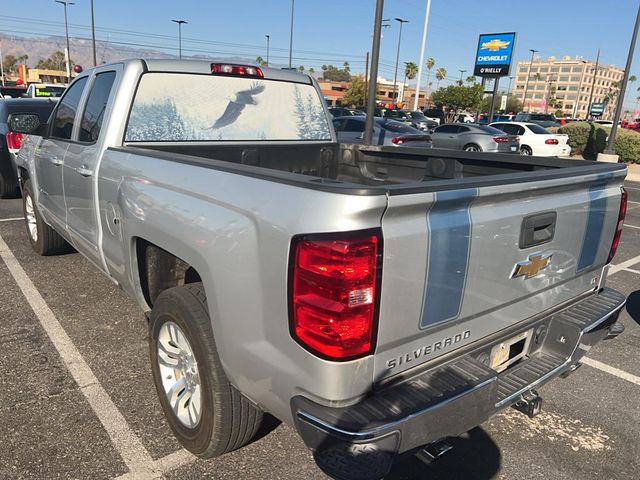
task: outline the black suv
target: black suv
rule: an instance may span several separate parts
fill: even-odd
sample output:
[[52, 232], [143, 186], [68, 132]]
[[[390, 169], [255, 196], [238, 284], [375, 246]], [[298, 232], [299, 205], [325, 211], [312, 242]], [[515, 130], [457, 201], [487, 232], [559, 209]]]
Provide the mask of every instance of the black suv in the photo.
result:
[[423, 112], [425, 116], [430, 118], [439, 119], [439, 121], [441, 125], [445, 123], [444, 118], [445, 120], [445, 115], [444, 111], [440, 108], [424, 108]]

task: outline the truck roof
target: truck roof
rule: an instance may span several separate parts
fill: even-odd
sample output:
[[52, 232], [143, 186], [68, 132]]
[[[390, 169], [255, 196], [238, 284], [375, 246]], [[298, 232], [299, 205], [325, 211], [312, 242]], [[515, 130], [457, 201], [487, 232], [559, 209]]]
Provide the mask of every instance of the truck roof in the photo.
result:
[[[141, 62], [147, 71], [152, 72], [188, 73], [201, 74], [211, 74], [211, 64], [217, 63], [224, 64], [254, 66], [259, 66], [254, 62], [245, 62], [227, 59], [196, 60], [160, 59], [153, 59], [133, 58], [115, 62], [111, 64], [124, 64], [126, 70], [128, 65], [133, 64], [139, 65]], [[265, 79], [288, 81], [298, 83], [312, 84], [311, 77], [293, 70], [286, 70], [260, 66]], [[109, 64], [98, 66], [101, 68]]]

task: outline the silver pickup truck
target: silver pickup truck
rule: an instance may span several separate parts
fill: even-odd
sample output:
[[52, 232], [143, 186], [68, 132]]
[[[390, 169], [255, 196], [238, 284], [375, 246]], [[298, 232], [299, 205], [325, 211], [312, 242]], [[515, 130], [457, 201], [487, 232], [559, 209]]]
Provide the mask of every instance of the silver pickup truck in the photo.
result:
[[35, 251], [45, 256], [73, 247], [139, 303], [149, 320], [151, 366], [159, 398], [173, 433], [188, 450], [205, 459], [236, 449], [253, 439], [265, 411], [295, 427], [312, 451], [320, 468], [336, 478], [378, 478], [385, 475], [397, 454], [417, 451], [467, 431], [509, 405], [534, 416], [541, 404], [535, 389], [548, 380], [575, 370], [592, 345], [623, 330], [617, 319], [626, 297], [605, 286], [607, 270], [618, 245], [626, 207], [625, 165], [469, 152], [337, 144], [319, 88], [312, 78], [289, 71], [198, 61], [131, 60], [98, 67], [80, 74], [63, 95], [46, 126], [31, 114], [14, 114], [10, 120], [13, 131], [29, 133], [17, 158], [28, 236]]

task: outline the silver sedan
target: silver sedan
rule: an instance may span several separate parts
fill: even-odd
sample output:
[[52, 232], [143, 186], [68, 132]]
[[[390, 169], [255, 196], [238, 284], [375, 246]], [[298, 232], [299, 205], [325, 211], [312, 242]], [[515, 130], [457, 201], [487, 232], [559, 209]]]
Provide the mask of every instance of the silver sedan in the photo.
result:
[[455, 123], [451, 124], [445, 124], [437, 127], [431, 135], [434, 148], [442, 148], [478, 152], [515, 153], [519, 153], [519, 140], [517, 136], [504, 134], [506, 133], [493, 127], [474, 124], [468, 124]]
[[[428, 148], [432, 147], [431, 136], [405, 123], [377, 117], [374, 120], [373, 143], [380, 145], [386, 145], [416, 147]], [[349, 117], [341, 117], [333, 119], [333, 125], [336, 131], [339, 143], [363, 143], [363, 140], [366, 118], [361, 116], [351, 116]]]

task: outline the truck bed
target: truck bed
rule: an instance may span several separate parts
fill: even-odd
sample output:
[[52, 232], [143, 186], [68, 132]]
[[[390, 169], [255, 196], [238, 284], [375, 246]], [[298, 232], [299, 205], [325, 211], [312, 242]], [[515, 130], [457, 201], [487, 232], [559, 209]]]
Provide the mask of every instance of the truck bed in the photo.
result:
[[433, 149], [422, 149], [325, 143], [273, 143], [225, 145], [195, 144], [186, 143], [171, 143], [130, 144], [117, 149], [139, 154], [147, 154], [169, 160], [224, 170], [327, 191], [363, 195], [387, 194], [392, 195], [526, 182], [537, 181], [625, 169], [624, 165], [608, 164], [578, 160], [521, 156]]

